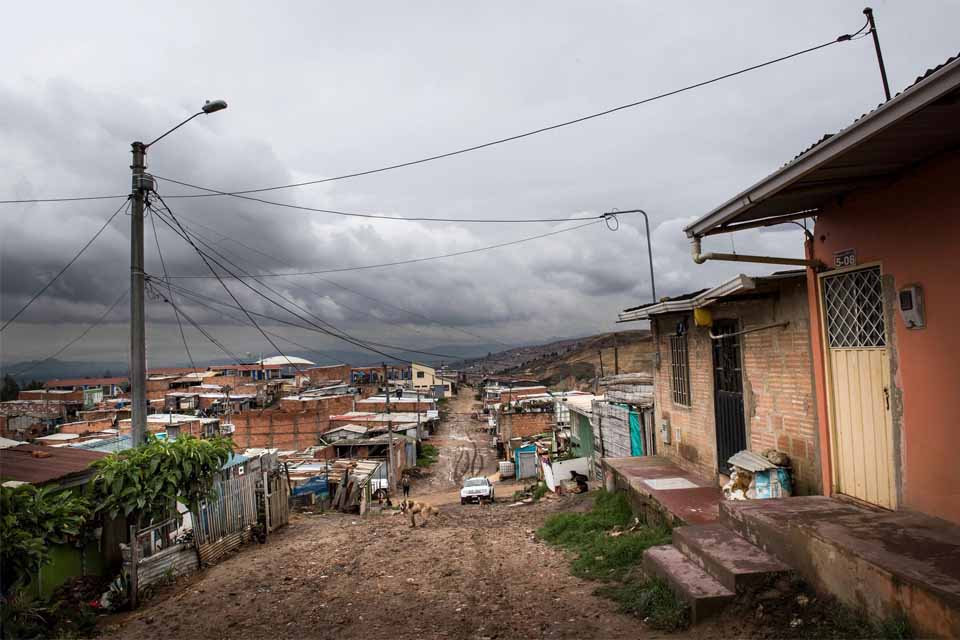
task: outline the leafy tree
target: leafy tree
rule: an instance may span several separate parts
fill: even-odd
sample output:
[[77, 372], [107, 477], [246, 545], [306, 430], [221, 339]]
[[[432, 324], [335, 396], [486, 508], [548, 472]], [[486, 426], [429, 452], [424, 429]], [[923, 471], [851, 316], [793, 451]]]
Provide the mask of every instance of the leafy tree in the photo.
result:
[[90, 505], [84, 497], [65, 490], [58, 491], [47, 487], [38, 488], [32, 485], [23, 485], [16, 487], [0, 487], [0, 583], [3, 594], [7, 594], [26, 583], [39, 567], [50, 560], [50, 545], [77, 541], [82, 538], [84, 527], [91, 515]]
[[210, 493], [215, 475], [230, 456], [233, 443], [228, 439], [218, 438], [204, 439], [182, 436], [171, 442], [151, 437], [145, 445], [113, 454], [94, 463], [97, 473], [92, 482], [91, 493], [97, 512], [108, 514], [110, 518], [135, 516], [140, 523], [159, 521], [170, 516], [176, 502], [181, 502], [193, 510]]
[[11, 375], [7, 374], [3, 379], [2, 386], [0, 386], [0, 401], [17, 400], [20, 390], [20, 386]]
[[45, 388], [44, 382], [36, 380], [30, 380], [32, 381], [25, 385], [22, 390], [41, 390]]

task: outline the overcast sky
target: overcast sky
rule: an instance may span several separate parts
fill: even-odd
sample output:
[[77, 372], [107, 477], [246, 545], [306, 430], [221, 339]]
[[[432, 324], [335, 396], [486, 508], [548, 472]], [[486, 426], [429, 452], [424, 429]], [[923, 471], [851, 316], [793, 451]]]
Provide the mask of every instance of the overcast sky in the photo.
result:
[[[148, 169], [158, 175], [227, 190], [261, 187], [348, 173], [450, 151], [627, 103], [823, 42], [861, 28], [863, 1], [695, 3], [667, 2], [234, 2], [13, 3], [5, 9], [0, 55], [7, 63], [0, 84], [0, 199], [123, 193], [129, 191], [130, 141], [151, 139], [196, 110], [204, 99], [225, 98], [229, 110], [199, 118], [149, 149]], [[441, 161], [365, 177], [263, 194], [270, 199], [322, 208], [390, 215], [465, 218], [576, 217], [639, 207], [650, 212], [658, 295], [671, 295], [715, 284], [741, 271], [763, 273], [763, 265], [694, 265], [682, 227], [879, 103], [883, 96], [872, 43], [869, 38], [838, 45], [725, 82], [560, 130]], [[624, 217], [616, 233], [601, 225], [479, 254], [389, 268], [269, 281], [270, 285], [313, 313], [364, 338], [412, 346], [529, 342], [610, 330], [619, 310], [650, 299], [642, 218]], [[454, 252], [557, 230], [565, 224], [463, 224], [358, 220], [218, 197], [167, 200], [174, 212], [249, 272], [336, 269]], [[61, 280], [1, 335], [4, 362], [48, 356], [98, 318], [129, 285], [129, 216], [120, 215]], [[2, 316], [6, 320], [90, 238], [121, 201], [0, 205]], [[873, 3], [894, 91], [959, 51], [960, 3], [924, 1]], [[123, 302], [107, 320], [59, 358], [121, 361], [126, 358], [128, 310]], [[799, 256], [802, 240], [795, 226], [727, 235], [704, 244], [709, 249]], [[185, 361], [171, 308], [156, 300], [148, 305], [150, 365]], [[181, 300], [188, 312], [237, 353], [272, 351], [254, 329]], [[160, 224], [159, 239], [170, 275], [207, 274], [194, 251]], [[343, 348], [335, 339], [275, 325], [272, 330], [319, 349]], [[236, 295], [256, 311], [292, 319], [234, 283]], [[181, 285], [224, 300], [229, 298], [214, 280], [177, 280]], [[223, 356], [189, 326], [187, 336], [198, 358]], [[146, 271], [162, 273], [149, 220]], [[196, 192], [160, 181], [161, 195]]]

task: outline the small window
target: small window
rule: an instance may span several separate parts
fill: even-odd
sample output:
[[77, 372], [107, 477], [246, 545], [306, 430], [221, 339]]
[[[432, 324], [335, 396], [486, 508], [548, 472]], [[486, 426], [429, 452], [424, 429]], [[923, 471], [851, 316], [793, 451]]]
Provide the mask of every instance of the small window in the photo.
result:
[[417, 371], [417, 378], [424, 378], [425, 376], [425, 372], [421, 371]]
[[671, 386], [674, 403], [684, 406], [691, 406], [689, 372], [688, 340], [687, 334], [670, 336], [671, 364]]

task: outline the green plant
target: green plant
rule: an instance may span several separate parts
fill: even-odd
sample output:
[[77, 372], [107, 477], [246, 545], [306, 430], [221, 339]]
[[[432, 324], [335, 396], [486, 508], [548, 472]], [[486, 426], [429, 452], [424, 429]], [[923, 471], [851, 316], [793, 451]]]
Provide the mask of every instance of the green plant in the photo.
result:
[[539, 482], [535, 487], [532, 493], [532, 496], [535, 501], [539, 501], [549, 490], [545, 482]]
[[231, 440], [220, 438], [201, 439], [185, 436], [172, 441], [163, 441], [152, 437], [143, 446], [113, 454], [94, 463], [97, 473], [90, 488], [97, 512], [109, 514], [111, 518], [136, 512], [144, 523], [166, 518], [176, 502], [180, 502], [192, 510], [197, 508], [202, 500], [208, 497], [216, 474], [229, 457], [232, 450]]
[[38, 488], [32, 485], [23, 485], [13, 488], [3, 486], [0, 490], [0, 592], [7, 594], [27, 583], [41, 565], [50, 561], [50, 545], [82, 541], [87, 523], [91, 515], [90, 505], [84, 498], [69, 491], [59, 491], [46, 487]]
[[420, 449], [417, 459], [417, 466], [422, 467], [427, 467], [436, 463], [439, 456], [439, 450], [436, 446], [428, 444], [423, 444]]
[[647, 624], [654, 628], [666, 631], [675, 631], [685, 628], [689, 623], [689, 607], [677, 598], [662, 579], [652, 578], [643, 580], [631, 579], [619, 584], [606, 585], [597, 589], [596, 594], [609, 598], [617, 603], [620, 611], [644, 619]]

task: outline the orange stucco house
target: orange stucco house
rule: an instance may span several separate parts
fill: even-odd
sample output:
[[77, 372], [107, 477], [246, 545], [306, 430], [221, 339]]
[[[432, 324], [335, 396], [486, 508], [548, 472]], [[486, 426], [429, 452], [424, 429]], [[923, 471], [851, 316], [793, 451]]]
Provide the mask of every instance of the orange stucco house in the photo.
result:
[[[805, 266], [821, 483], [824, 496], [773, 502], [781, 504], [722, 507], [722, 518], [778, 519], [779, 531], [803, 531], [810, 548], [801, 553], [783, 545], [786, 560], [815, 583], [879, 614], [901, 607], [924, 634], [956, 637], [960, 632], [960, 467], [956, 454], [960, 438], [960, 279], [960, 59], [954, 58], [922, 75], [910, 87], [835, 134], [826, 137], [774, 173], [725, 202], [687, 227], [695, 263], [717, 260]], [[807, 221], [804, 259], [708, 253], [709, 236], [803, 220]], [[851, 552], [825, 563], [823, 549], [831, 547]]]

